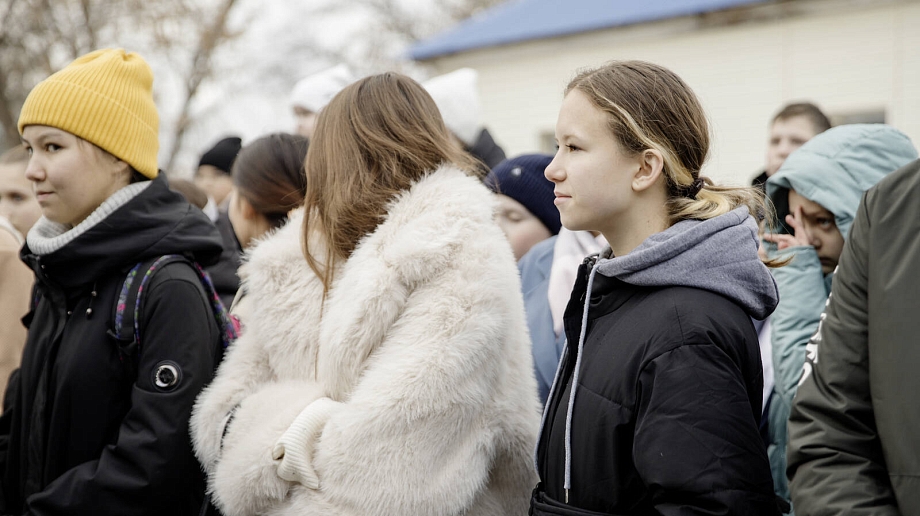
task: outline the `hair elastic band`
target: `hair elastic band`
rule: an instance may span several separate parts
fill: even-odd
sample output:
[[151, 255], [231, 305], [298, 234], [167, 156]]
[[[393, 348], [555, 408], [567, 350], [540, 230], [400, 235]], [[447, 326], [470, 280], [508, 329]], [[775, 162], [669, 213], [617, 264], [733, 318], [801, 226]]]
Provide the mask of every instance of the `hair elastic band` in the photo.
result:
[[695, 199], [698, 193], [701, 191], [705, 184], [705, 180], [701, 177], [697, 177], [691, 184], [686, 187], [682, 188], [684, 196]]

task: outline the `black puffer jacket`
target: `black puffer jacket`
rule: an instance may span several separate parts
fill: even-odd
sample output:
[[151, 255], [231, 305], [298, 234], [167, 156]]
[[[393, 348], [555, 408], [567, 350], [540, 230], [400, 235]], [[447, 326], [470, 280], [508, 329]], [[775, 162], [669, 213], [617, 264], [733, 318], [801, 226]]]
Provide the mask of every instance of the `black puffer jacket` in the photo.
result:
[[[19, 374], [7, 391], [16, 397], [0, 422], [1, 436], [8, 446], [0, 458], [5, 513], [37, 515], [196, 515], [202, 504], [204, 480], [191, 448], [187, 424], [196, 395], [212, 378], [221, 339], [207, 298], [194, 270], [184, 262], [172, 263], [158, 270], [142, 294], [140, 355], [135, 360], [127, 356], [107, 333], [113, 326], [114, 305], [128, 270], [136, 263], [165, 254], [182, 253], [206, 264], [216, 260], [221, 251], [220, 235], [204, 214], [169, 189], [162, 175], [125, 204], [55, 251], [38, 256], [26, 245], [21, 256], [36, 271], [39, 301], [27, 319], [30, 329]], [[154, 385], [153, 373], [163, 362], [172, 362], [181, 373], [178, 385], [163, 390]]]
[[[743, 208], [706, 222], [684, 221], [652, 237], [627, 256], [583, 263], [564, 318], [567, 346], [547, 407], [537, 457], [542, 489], [536, 492], [535, 514], [590, 514], [651, 515], [703, 514], [778, 515], [766, 451], [758, 432], [763, 382], [758, 340], [749, 316], [765, 317], [776, 306], [776, 288], [768, 271], [757, 259], [756, 224]], [[585, 337], [581, 333], [585, 308], [587, 312]], [[590, 268], [595, 270], [588, 297]], [[555, 512], [540, 505], [540, 501], [556, 507]], [[573, 384], [576, 391], [569, 417]], [[590, 512], [566, 512], [573, 508]]]

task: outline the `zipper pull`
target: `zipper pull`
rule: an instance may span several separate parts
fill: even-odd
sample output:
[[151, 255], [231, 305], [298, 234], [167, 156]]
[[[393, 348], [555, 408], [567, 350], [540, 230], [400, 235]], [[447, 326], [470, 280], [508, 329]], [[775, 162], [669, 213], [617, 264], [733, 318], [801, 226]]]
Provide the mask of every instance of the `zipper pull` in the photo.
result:
[[565, 489], [565, 503], [568, 504], [569, 504], [569, 489]]

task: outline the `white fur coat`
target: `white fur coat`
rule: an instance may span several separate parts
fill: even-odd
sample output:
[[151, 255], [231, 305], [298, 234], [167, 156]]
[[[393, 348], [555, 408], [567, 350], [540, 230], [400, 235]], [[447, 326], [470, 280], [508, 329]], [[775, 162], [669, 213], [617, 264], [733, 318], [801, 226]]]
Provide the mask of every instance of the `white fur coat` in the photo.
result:
[[[385, 221], [360, 242], [350, 258], [338, 267], [324, 307], [321, 284], [301, 254], [301, 216], [255, 247], [241, 271], [252, 304], [241, 337], [232, 345], [213, 383], [199, 396], [191, 423], [195, 452], [207, 471], [211, 494], [225, 515], [495, 515], [526, 514], [536, 477], [531, 460], [539, 424], [539, 408], [517, 268], [509, 245], [493, 219], [494, 201], [485, 186], [447, 165], [425, 177], [391, 203]], [[306, 450], [306, 464], [295, 464], [297, 470], [314, 473], [318, 482], [284, 480], [279, 474], [278, 442], [299, 442]]]

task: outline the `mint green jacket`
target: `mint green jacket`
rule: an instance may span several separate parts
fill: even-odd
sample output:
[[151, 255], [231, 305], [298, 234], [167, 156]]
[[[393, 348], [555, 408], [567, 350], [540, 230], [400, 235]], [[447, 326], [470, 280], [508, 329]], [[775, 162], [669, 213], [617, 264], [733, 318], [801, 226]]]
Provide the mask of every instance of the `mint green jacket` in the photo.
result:
[[[846, 239], [863, 193], [888, 174], [918, 157], [917, 151], [907, 136], [890, 126], [883, 124], [855, 124], [836, 127], [816, 136], [789, 156], [778, 172], [769, 178], [766, 184], [767, 195], [777, 208], [777, 220], [782, 221], [786, 214], [790, 189], [832, 212], [838, 229]], [[815, 249], [810, 246], [799, 246], [775, 252], [774, 256], [792, 256], [792, 261], [786, 266], [773, 270], [780, 296], [780, 302], [771, 319], [771, 333], [775, 386], [768, 416], [769, 445], [768, 450], [776, 493], [789, 501], [786, 465], [787, 425], [791, 407], [805, 363], [805, 347], [809, 339], [816, 331], [830, 291], [833, 274], [824, 275]]]

